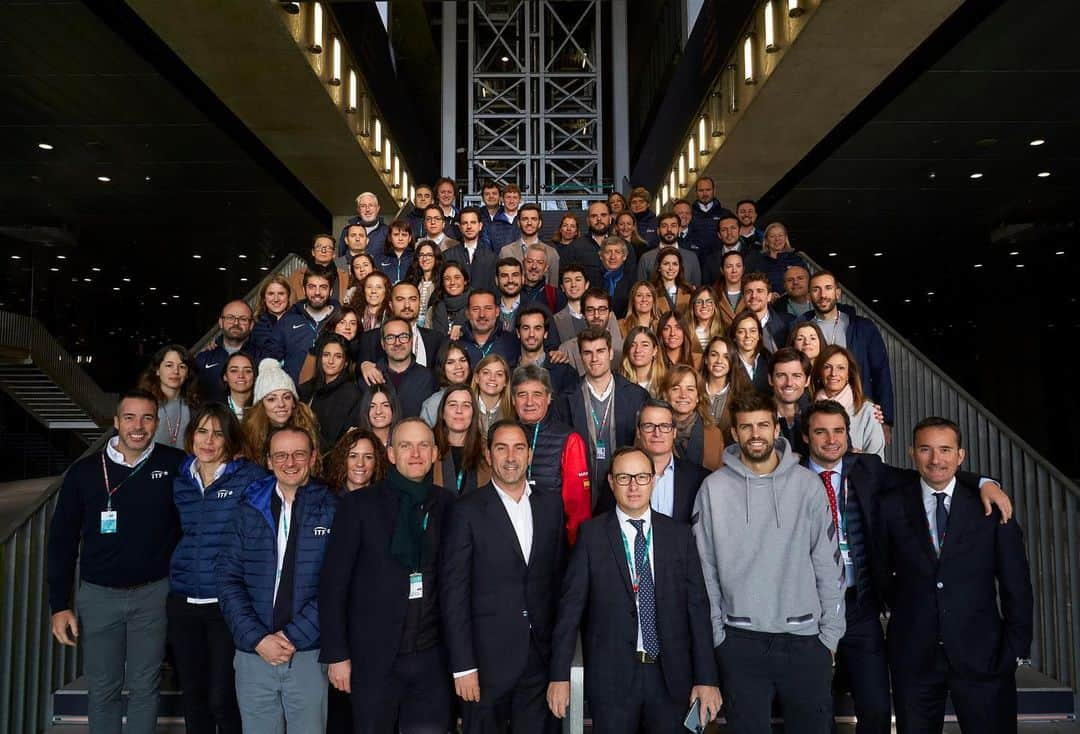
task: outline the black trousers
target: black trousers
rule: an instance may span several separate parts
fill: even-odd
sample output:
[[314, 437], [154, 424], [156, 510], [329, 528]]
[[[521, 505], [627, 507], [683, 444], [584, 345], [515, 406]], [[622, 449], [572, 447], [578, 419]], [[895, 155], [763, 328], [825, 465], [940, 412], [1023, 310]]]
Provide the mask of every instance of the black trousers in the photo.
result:
[[891, 730], [891, 713], [888, 665], [883, 628], [877, 615], [868, 615], [864, 619], [849, 621], [846, 632], [837, 648], [834, 686], [843, 690], [850, 690], [854, 704], [857, 721], [856, 734], [888, 734]]
[[689, 707], [689, 701], [674, 701], [670, 695], [664, 678], [662, 657], [659, 662], [650, 664], [635, 661], [631, 683], [623, 698], [616, 700], [606, 700], [588, 699], [593, 722], [593, 734], [680, 734], [686, 731], [682, 724]]
[[953, 671], [942, 649], [938, 651], [933, 671], [909, 671], [893, 668], [892, 675], [898, 734], [939, 734], [943, 731], [946, 697], [950, 694], [961, 730], [966, 734], [1000, 734], [1017, 732], [1017, 719], [1015, 669], [998, 676], [975, 677], [963, 675]]
[[242, 734], [241, 720], [236, 698], [233, 663], [235, 651], [232, 636], [223, 618], [218, 604], [189, 604], [183, 596], [172, 594], [167, 597], [166, 610], [168, 625], [167, 639], [172, 649], [178, 678], [183, 692], [183, 705], [187, 734]]
[[[353, 697], [354, 731], [360, 734], [444, 734], [450, 725], [451, 678], [446, 661], [439, 646], [427, 650], [398, 656], [387, 678], [383, 695], [373, 706], [373, 710], [368, 710]], [[358, 683], [354, 679], [352, 685], [355, 692]]]
[[531, 643], [527, 662], [524, 671], [514, 687], [492, 701], [483, 701], [484, 681], [481, 671], [480, 680], [482, 701], [478, 703], [466, 702], [462, 703], [463, 734], [542, 734], [553, 732], [553, 719], [546, 702], [546, 694], [548, 683], [548, 669], [535, 645]]
[[832, 655], [816, 636], [765, 633], [729, 628], [724, 641], [716, 650], [720, 673], [727, 729], [732, 734], [769, 734], [771, 730], [771, 714], [774, 697], [779, 698], [784, 718], [784, 731], [788, 734], [829, 734], [833, 719], [831, 686], [832, 674]]

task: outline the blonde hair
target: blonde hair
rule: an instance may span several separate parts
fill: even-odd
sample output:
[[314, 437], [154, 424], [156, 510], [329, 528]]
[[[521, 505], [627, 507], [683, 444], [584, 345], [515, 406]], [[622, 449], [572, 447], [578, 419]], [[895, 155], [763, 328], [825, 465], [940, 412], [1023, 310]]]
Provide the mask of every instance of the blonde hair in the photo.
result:
[[662, 313], [660, 309], [660, 296], [653, 284], [647, 281], [642, 280], [635, 282], [628, 292], [628, 306], [626, 314], [619, 322], [620, 329], [625, 339], [627, 335], [634, 327], [639, 325], [634, 310], [634, 303], [638, 290], [643, 287], [647, 288], [653, 297], [653, 306], [650, 326], [654, 331]]
[[[266, 466], [267, 442], [273, 428], [260, 401], [246, 410], [241, 423], [242, 435], [242, 455], [250, 461], [260, 466]], [[317, 458], [319, 455], [319, 433], [317, 420], [308, 404], [295, 400], [293, 414], [285, 425], [307, 433], [312, 443]], [[312, 469], [312, 474], [317, 474], [321, 467], [321, 462], [318, 458]]]
[[647, 327], [638, 325], [630, 329], [625, 337], [623, 345], [623, 357], [620, 370], [622, 375], [628, 380], [636, 384], [638, 380], [636, 370], [630, 362], [630, 353], [633, 341], [638, 335], [644, 335], [648, 337], [654, 346], [656, 353], [649, 371], [650, 392], [654, 398], [659, 395], [659, 387], [667, 373], [667, 368], [662, 355], [662, 350], [660, 342], [654, 331]]
[[[479, 386], [480, 372], [489, 365], [496, 363], [502, 368], [506, 377], [506, 382], [499, 398], [499, 410], [498, 419], [514, 418], [515, 414], [513, 409], [510, 389], [511, 371], [507, 362], [500, 354], [489, 354], [478, 362], [472, 372], [472, 377], [470, 385], [479, 411], [479, 404], [482, 399]], [[486, 441], [486, 430], [482, 431]]]

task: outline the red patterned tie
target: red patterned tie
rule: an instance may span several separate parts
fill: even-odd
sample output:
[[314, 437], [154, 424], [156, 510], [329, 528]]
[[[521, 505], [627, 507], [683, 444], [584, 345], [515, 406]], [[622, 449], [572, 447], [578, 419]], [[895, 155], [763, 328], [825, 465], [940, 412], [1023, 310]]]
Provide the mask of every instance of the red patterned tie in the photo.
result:
[[837, 499], [835, 490], [832, 484], [832, 471], [822, 471], [820, 475], [824, 483], [832, 515], [834, 526], [839, 529]]

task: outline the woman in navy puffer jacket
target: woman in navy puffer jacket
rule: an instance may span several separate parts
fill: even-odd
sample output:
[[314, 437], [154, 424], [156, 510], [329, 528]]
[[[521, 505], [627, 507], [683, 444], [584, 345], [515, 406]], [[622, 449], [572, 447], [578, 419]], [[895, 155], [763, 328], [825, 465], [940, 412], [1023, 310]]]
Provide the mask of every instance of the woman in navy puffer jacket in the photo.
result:
[[242, 444], [239, 423], [230, 409], [220, 403], [206, 403], [192, 417], [185, 440], [185, 448], [189, 455], [174, 480], [173, 495], [184, 533], [172, 556], [170, 570], [170, 593], [167, 604], [168, 633], [183, 694], [185, 719], [188, 732], [241, 732], [241, 721], [236, 699], [233, 669], [234, 645], [216, 597], [215, 564], [220, 547], [231, 527], [234, 511], [246, 488], [268, 472], [245, 459], [233, 459], [240, 451]]

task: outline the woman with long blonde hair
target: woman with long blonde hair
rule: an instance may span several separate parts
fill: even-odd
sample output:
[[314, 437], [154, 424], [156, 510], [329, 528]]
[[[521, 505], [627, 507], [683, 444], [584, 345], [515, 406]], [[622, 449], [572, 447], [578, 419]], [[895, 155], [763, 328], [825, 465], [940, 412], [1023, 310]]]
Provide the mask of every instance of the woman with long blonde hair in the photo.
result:
[[507, 362], [502, 356], [493, 353], [482, 359], [474, 368], [471, 386], [477, 400], [478, 418], [482, 436], [486, 436], [491, 426], [498, 420], [515, 417], [510, 394], [510, 378], [511, 372]]
[[705, 285], [696, 289], [691, 298], [691, 303], [687, 315], [688, 325], [703, 353], [711, 338], [723, 334], [723, 327], [722, 320], [718, 306], [718, 297], [713, 287]]
[[647, 390], [653, 398], [658, 397], [660, 385], [667, 371], [665, 362], [661, 355], [660, 342], [652, 330], [643, 326], [635, 326], [629, 332], [624, 340], [621, 373], [628, 380]]
[[662, 313], [660, 306], [660, 298], [654, 286], [647, 281], [638, 281], [630, 289], [628, 294], [629, 302], [626, 314], [619, 322], [620, 330], [625, 340], [632, 329], [637, 326], [645, 327], [655, 332], [657, 324]]

